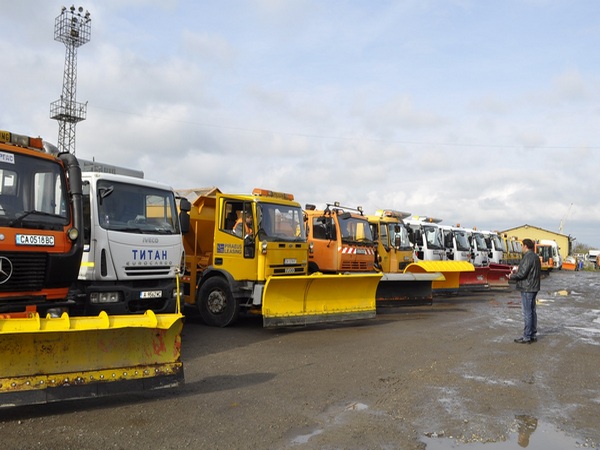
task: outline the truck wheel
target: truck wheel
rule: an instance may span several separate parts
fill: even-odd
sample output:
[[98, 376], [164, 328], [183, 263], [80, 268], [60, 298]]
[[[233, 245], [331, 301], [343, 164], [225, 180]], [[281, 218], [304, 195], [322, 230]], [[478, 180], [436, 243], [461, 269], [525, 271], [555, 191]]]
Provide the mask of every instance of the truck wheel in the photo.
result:
[[238, 317], [240, 308], [238, 302], [233, 296], [227, 282], [221, 278], [215, 277], [207, 280], [201, 287], [198, 293], [198, 306], [199, 312], [204, 322], [210, 326], [225, 327], [235, 322]]
[[308, 273], [309, 275], [314, 273], [319, 272], [319, 268], [317, 264], [316, 263], [311, 261], [308, 265]]

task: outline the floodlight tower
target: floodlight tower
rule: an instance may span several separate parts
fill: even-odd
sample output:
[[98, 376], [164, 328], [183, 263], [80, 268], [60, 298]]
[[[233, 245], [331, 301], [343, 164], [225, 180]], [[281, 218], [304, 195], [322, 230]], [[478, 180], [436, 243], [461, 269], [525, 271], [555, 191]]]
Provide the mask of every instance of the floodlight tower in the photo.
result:
[[76, 103], [77, 65], [77, 48], [90, 41], [91, 27], [90, 13], [86, 11], [84, 15], [82, 6], [77, 9], [73, 6], [68, 9], [63, 6], [60, 14], [55, 20], [54, 39], [65, 44], [66, 51], [62, 92], [60, 99], [51, 103], [50, 117], [58, 121], [59, 125], [58, 147], [61, 152], [75, 153], [75, 125], [86, 118], [87, 103]]

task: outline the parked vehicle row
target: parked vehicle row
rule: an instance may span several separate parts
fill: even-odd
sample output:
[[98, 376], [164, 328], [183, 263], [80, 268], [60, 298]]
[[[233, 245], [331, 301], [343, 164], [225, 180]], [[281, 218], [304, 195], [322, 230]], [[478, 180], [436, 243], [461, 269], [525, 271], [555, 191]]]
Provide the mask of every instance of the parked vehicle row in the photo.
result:
[[[183, 381], [183, 366], [179, 358], [184, 308], [195, 308], [207, 325], [225, 327], [235, 323], [241, 312], [261, 315], [264, 327], [273, 327], [372, 319], [378, 307], [432, 304], [434, 294], [507, 286], [510, 268], [520, 257], [519, 241], [496, 233], [440, 224], [441, 220], [383, 208], [367, 216], [360, 207], [345, 207], [334, 201], [321, 210], [309, 204], [303, 210], [292, 194], [261, 189], [245, 194], [213, 193], [190, 199], [179, 196], [170, 186], [144, 179], [143, 172], [76, 158], [39, 139], [0, 130], [0, 241], [5, 242], [0, 258], [0, 336], [12, 345], [1, 345], [0, 404], [38, 403], [66, 398], [101, 395], [125, 389], [173, 386]], [[553, 246], [539, 242], [538, 253], [552, 264]]]

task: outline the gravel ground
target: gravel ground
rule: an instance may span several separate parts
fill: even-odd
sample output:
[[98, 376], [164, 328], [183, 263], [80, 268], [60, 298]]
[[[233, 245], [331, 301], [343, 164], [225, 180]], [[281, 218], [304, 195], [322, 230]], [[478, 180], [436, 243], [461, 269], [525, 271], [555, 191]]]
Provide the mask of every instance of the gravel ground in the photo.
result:
[[519, 295], [514, 290], [494, 291], [451, 297], [436, 297], [432, 307], [412, 307], [384, 310], [374, 320], [348, 324], [288, 329], [262, 329], [259, 318], [245, 318], [233, 327], [222, 329], [206, 327], [193, 317], [187, 317], [183, 333], [183, 356], [187, 383], [179, 389], [40, 406], [0, 409], [0, 431], [3, 449], [174, 449], [187, 448], [226, 449], [243, 448], [278, 449], [424, 449], [448, 439], [453, 445], [439, 448], [473, 448], [474, 444], [506, 443], [521, 424], [530, 421], [561, 431], [574, 448], [598, 448], [600, 441], [600, 272], [558, 272], [543, 280], [538, 300], [539, 342], [526, 346], [512, 342], [523, 331]]

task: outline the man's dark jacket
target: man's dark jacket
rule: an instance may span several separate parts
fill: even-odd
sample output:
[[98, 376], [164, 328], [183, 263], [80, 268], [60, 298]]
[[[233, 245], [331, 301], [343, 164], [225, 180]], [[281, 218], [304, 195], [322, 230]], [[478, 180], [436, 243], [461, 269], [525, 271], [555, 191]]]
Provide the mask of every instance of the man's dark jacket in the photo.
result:
[[517, 290], [525, 292], [538, 292], [540, 288], [541, 263], [538, 255], [532, 250], [528, 250], [523, 256], [522, 260], [519, 264], [517, 272], [511, 275], [510, 279], [517, 281], [516, 286]]

